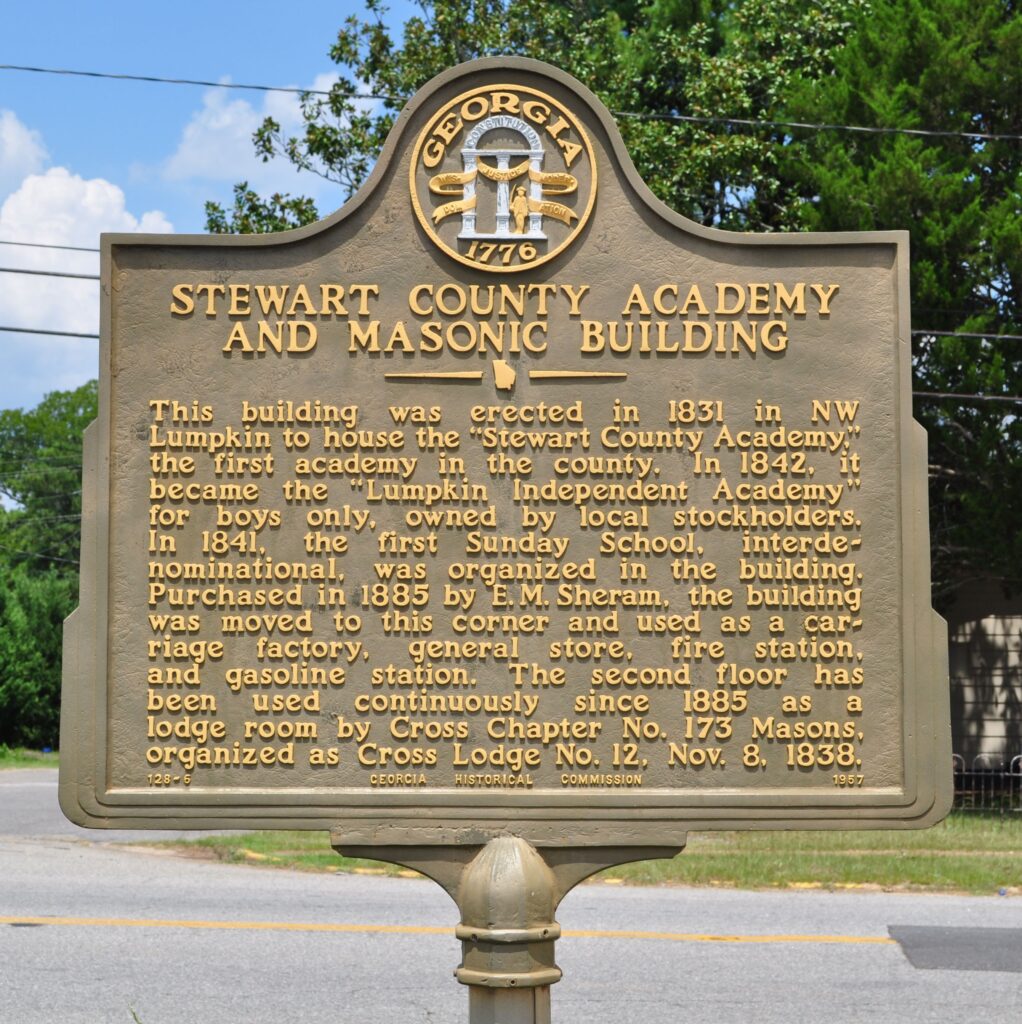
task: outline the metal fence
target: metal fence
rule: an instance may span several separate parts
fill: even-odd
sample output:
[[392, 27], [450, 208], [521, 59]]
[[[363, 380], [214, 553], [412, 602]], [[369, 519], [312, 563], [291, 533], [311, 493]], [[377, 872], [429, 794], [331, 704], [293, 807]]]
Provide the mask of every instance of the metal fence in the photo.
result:
[[954, 772], [954, 809], [962, 811], [971, 811], [1006, 815], [1022, 813], [1022, 755], [1015, 756], [1009, 763], [999, 762], [986, 755], [978, 755], [969, 766], [961, 755], [955, 754], [953, 758]]

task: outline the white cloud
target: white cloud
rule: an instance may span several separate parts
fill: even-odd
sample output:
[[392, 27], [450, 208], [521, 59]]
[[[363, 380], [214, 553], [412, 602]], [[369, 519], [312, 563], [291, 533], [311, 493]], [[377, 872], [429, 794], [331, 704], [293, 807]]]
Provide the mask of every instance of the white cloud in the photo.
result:
[[[173, 227], [160, 211], [148, 211], [138, 218], [126, 209], [124, 191], [104, 179], [86, 180], [61, 167], [52, 168], [42, 174], [29, 174], [0, 207], [0, 237], [5, 240], [96, 247], [101, 232], [173, 232]], [[0, 380], [0, 408], [34, 405], [45, 392], [73, 387], [96, 375], [96, 343], [83, 339], [59, 339], [5, 332], [2, 336], [7, 372]], [[96, 334], [99, 320], [99, 282], [90, 280], [4, 273], [0, 277], [0, 325]], [[40, 248], [5, 248], [3, 265], [41, 271], [98, 274], [98, 255]]]
[[[95, 247], [100, 233], [106, 231], [136, 232], [141, 231], [172, 232], [173, 228], [160, 211], [150, 211], [137, 218], [126, 209], [124, 193], [118, 186], [101, 178], [87, 180], [62, 167], [54, 167], [41, 174], [29, 175], [0, 207], [0, 233], [8, 239]], [[31, 256], [44, 261], [56, 258], [44, 250], [38, 250]]]
[[[261, 105], [257, 108], [247, 99], [234, 97], [227, 89], [210, 89], [204, 95], [202, 108], [195, 113], [184, 130], [177, 148], [163, 166], [165, 178], [174, 181], [196, 179], [234, 184], [239, 181], [246, 181], [259, 192], [280, 191], [315, 195], [338, 194], [339, 189], [314, 175], [298, 172], [283, 158], [264, 162], [255, 154], [252, 137], [267, 115], [276, 119], [285, 135], [296, 133], [303, 124], [299, 96], [291, 93], [271, 92], [264, 95]], [[317, 75], [309, 89], [326, 91], [337, 79], [337, 74]]]
[[261, 121], [261, 115], [244, 99], [230, 99], [223, 90], [210, 90], [205, 95], [202, 109], [195, 114], [185, 129], [177, 149], [165, 165], [165, 175], [172, 180], [199, 178], [210, 180], [235, 180], [246, 175], [246, 171], [255, 160], [252, 153], [252, 135]]
[[28, 175], [39, 172], [44, 167], [48, 155], [40, 134], [24, 125], [11, 110], [0, 110], [0, 196], [5, 195], [13, 189]]

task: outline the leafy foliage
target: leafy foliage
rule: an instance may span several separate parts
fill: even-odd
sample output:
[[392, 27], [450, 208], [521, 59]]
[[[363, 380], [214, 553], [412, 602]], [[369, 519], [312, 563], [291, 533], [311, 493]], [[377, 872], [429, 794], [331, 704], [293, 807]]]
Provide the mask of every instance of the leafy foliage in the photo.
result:
[[[910, 229], [914, 328], [943, 332], [1022, 334], [1022, 147], [1018, 141], [873, 135], [841, 136], [818, 132], [794, 156], [791, 170], [814, 200], [801, 206], [801, 226], [833, 230]], [[845, 48], [835, 56], [835, 74], [794, 88], [789, 110], [797, 117], [835, 123], [934, 129], [953, 133], [1018, 134], [1022, 131], [1022, 15], [1005, 0], [876, 0]], [[1009, 585], [1022, 579], [1022, 534], [1017, 525], [1017, 500], [1022, 491], [1022, 425], [1012, 404], [920, 397], [914, 411], [929, 433], [934, 586], [943, 599], [968, 579], [999, 577]], [[955, 394], [1021, 395], [1022, 344], [948, 337], [933, 333], [914, 339], [915, 386], [919, 391]]]
[[[365, 17], [348, 16], [329, 52], [342, 74], [328, 97], [305, 96], [303, 131], [290, 136], [273, 119], [266, 119], [253, 140], [264, 161], [279, 157], [338, 184], [340, 202], [363, 184], [404, 101], [441, 70], [474, 57], [510, 54], [539, 58], [566, 70], [592, 89], [614, 113], [637, 170], [660, 200], [699, 223], [737, 230], [861, 230], [895, 228], [911, 230], [914, 327], [935, 332], [914, 340], [915, 388], [926, 393], [1022, 395], [1022, 345], [944, 337], [936, 332], [1022, 333], [1022, 169], [1019, 142], [804, 131], [761, 123], [791, 121], [1009, 134], [1022, 134], [1022, 17], [1014, 0], [571, 0], [424, 0], [397, 41], [384, 22], [382, 0], [367, 0]], [[1012, 404], [923, 396], [914, 413], [929, 431], [934, 586], [940, 603], [971, 578], [999, 576], [1007, 586], [1022, 585], [1022, 536], [1014, 507], [1022, 485], [1022, 425]], [[274, 229], [276, 223], [246, 186], [238, 186], [233, 220], [210, 213], [212, 230]], [[743, 126], [721, 118], [761, 122]]]
[[18, 507], [0, 509], [0, 743], [30, 746], [56, 746], [58, 735], [62, 623], [77, 601], [81, 498], [81, 446], [83, 430], [96, 415], [97, 388], [95, 380], [73, 391], [51, 393], [34, 409], [0, 411], [0, 493]]
[[238, 234], [278, 232], [303, 226], [316, 220], [318, 215], [313, 200], [302, 197], [291, 197], [286, 194], [275, 193], [268, 200], [264, 200], [255, 192], [249, 188], [247, 181], [235, 184], [233, 206], [229, 214], [217, 203], [210, 201], [205, 204], [207, 228], [211, 233], [221, 234], [234, 233]]
[[34, 410], [0, 410], [0, 493], [20, 508], [0, 510], [0, 565], [25, 566], [36, 570], [77, 571], [81, 507], [81, 448], [83, 431], [97, 413], [97, 384], [93, 380], [74, 391], [49, 393]]
[[[265, 161], [279, 156], [338, 185], [342, 202], [364, 183], [405, 100], [446, 67], [479, 57], [512, 54], [543, 60], [567, 71], [591, 88], [612, 111], [619, 111], [621, 132], [641, 175], [662, 201], [701, 223], [746, 230], [777, 228], [789, 225], [799, 197], [779, 175], [780, 137], [776, 131], [679, 122], [647, 115], [762, 118], [774, 117], [792, 77], [825, 75], [850, 25], [849, 15], [862, 7], [865, 0], [750, 0], [738, 5], [722, 0], [673, 0], [549, 3], [544, 0], [428, 0], [405, 25], [399, 46], [381, 18], [386, 9], [379, 0], [366, 0], [367, 17], [348, 16], [329, 52], [343, 73], [327, 97], [306, 95], [303, 100], [304, 128], [299, 135], [286, 135], [278, 121], [268, 117], [254, 135], [256, 150]], [[238, 185], [231, 221], [216, 204], [206, 204], [209, 230], [244, 230], [247, 223], [272, 225], [259, 197]]]
[[56, 747], [59, 733], [60, 657], [63, 619], [74, 608], [77, 592], [77, 577], [50, 572], [31, 574], [24, 568], [18, 568], [5, 578], [0, 594], [0, 743], [33, 747]]

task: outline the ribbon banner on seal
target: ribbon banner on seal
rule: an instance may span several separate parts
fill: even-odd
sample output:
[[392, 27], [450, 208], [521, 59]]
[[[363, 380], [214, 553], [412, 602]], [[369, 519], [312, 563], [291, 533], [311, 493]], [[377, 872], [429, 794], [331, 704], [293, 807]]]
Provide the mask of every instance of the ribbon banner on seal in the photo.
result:
[[[526, 174], [532, 182], [540, 183], [542, 195], [565, 195], [576, 190], [579, 184], [573, 174], [562, 172], [542, 172], [531, 167], [529, 158], [512, 167], [504, 169], [496, 168], [481, 162], [472, 170], [460, 172], [446, 172], [435, 175], [429, 181], [429, 191], [439, 195], [455, 195], [463, 192], [465, 184], [475, 181], [477, 174], [495, 182], [510, 182]], [[553, 217], [568, 226], [579, 215], [561, 203], [529, 197], [527, 206], [531, 212]], [[449, 216], [476, 208], [476, 195], [465, 198], [446, 203], [434, 210], [432, 217], [434, 225]]]

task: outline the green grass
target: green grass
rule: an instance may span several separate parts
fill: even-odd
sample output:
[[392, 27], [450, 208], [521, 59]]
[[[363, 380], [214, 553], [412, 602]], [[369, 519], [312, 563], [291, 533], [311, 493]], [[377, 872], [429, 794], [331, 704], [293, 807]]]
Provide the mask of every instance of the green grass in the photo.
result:
[[267, 831], [225, 836], [209, 836], [198, 839], [150, 844], [174, 849], [186, 855], [230, 863], [245, 863], [257, 866], [317, 872], [353, 872], [371, 874], [402, 875], [417, 874], [394, 865], [367, 859], [341, 857], [332, 850], [327, 833], [315, 831]]
[[59, 760], [57, 752], [52, 751], [47, 753], [23, 748], [10, 748], [4, 744], [0, 744], [0, 770], [18, 768], [42, 767], [49, 768], [57, 767]]
[[[645, 861], [613, 868], [595, 877], [604, 883], [675, 884], [747, 888], [896, 889], [993, 895], [1003, 889], [1022, 896], [1022, 816], [1004, 819], [973, 814], [955, 814], [936, 828], [922, 831], [842, 832], [729, 832], [692, 834], [686, 852], [672, 860]], [[340, 857], [331, 850], [326, 834], [318, 832], [260, 832], [241, 835], [206, 837], [195, 841], [167, 844], [187, 855], [264, 867], [315, 871], [393, 874], [408, 873], [393, 865]]]
[[[645, 885], [677, 884], [756, 889], [760, 888], [895, 889], [991, 894], [1004, 890], [1022, 896], [1022, 814], [1004, 816], [957, 812], [935, 828], [919, 831], [803, 832], [718, 832], [691, 834], [684, 854], [672, 860], [650, 860], [614, 867], [596, 876], [596, 881]], [[270, 831], [157, 844], [171, 847], [183, 855], [270, 868], [323, 872], [351, 872], [394, 875], [409, 874], [405, 869], [375, 861], [340, 857], [332, 851], [326, 832]], [[0, 745], [0, 769], [58, 766], [58, 754]]]

